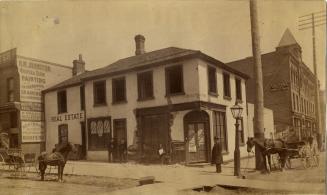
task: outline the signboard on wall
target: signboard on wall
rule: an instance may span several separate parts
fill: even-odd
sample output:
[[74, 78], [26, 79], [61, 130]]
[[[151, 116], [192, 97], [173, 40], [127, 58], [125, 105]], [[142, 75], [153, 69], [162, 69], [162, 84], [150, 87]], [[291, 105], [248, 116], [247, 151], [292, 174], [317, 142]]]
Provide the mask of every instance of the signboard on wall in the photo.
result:
[[40, 121], [42, 120], [43, 122], [43, 114], [42, 112], [32, 111], [21, 111], [21, 120], [26, 121]]
[[34, 122], [30, 121], [23, 121], [21, 122], [22, 136], [22, 141], [23, 143], [32, 142], [44, 142], [45, 140], [44, 122], [38, 121]]
[[41, 103], [31, 102], [21, 102], [21, 110], [30, 111], [42, 111], [42, 105]]
[[32, 102], [41, 102], [41, 92], [46, 86], [46, 74], [51, 73], [51, 69], [50, 65], [43, 63], [30, 60], [20, 59], [19, 59], [17, 64], [18, 66], [18, 70], [20, 77], [20, 99], [21, 101]]

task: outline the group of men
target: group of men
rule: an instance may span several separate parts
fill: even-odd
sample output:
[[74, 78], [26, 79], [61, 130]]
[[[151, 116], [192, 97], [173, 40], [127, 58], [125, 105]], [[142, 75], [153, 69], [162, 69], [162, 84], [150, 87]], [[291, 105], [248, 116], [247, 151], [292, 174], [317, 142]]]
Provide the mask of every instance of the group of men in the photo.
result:
[[126, 162], [127, 160], [127, 144], [125, 140], [126, 139], [117, 140], [114, 138], [112, 138], [109, 143], [108, 146], [108, 158], [109, 162]]

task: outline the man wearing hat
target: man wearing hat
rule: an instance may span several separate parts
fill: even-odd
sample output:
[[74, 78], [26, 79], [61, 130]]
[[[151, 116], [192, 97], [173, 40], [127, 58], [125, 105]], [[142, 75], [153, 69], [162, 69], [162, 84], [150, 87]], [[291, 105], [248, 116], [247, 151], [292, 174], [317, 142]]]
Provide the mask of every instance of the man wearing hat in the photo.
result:
[[215, 143], [212, 150], [212, 164], [216, 164], [216, 171], [217, 173], [221, 173], [221, 164], [223, 163], [222, 152], [222, 147], [220, 141], [221, 140], [217, 137], [214, 138]]

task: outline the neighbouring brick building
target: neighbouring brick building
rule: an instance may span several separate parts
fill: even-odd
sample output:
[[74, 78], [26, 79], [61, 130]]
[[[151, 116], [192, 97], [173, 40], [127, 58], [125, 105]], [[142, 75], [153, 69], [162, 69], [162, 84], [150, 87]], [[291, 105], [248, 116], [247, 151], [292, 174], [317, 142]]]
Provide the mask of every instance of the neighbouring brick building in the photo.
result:
[[0, 132], [6, 132], [9, 136], [9, 144], [11, 148], [20, 148], [24, 152], [34, 153], [38, 154], [45, 149], [45, 138], [43, 106], [41, 91], [46, 88], [71, 77], [72, 73], [71, 67], [22, 56], [17, 54], [17, 49], [11, 49], [11, 50], [0, 53]]
[[[316, 130], [315, 101], [315, 89], [316, 77], [302, 60], [302, 52], [301, 47], [297, 42], [288, 28], [284, 33], [275, 51], [268, 53], [262, 55], [263, 84], [264, 96], [264, 106], [273, 110], [274, 114], [275, 129], [278, 134], [283, 133], [290, 135], [294, 138], [299, 139], [312, 135]], [[247, 97], [248, 102], [254, 102], [255, 94], [255, 83], [253, 69], [253, 57], [243, 59], [228, 63], [227, 65], [249, 75], [252, 78], [248, 80], [246, 85]]]
[[[160, 143], [166, 151], [171, 151], [174, 162], [195, 162], [210, 161], [214, 137], [218, 136], [222, 140], [224, 160], [232, 159], [235, 145], [235, 121], [229, 108], [234, 105], [236, 101], [244, 108], [243, 117], [240, 121], [241, 156], [247, 156], [245, 143], [249, 133], [247, 110], [248, 108], [245, 93], [245, 83], [248, 76], [199, 51], [172, 47], [146, 52], [144, 48], [145, 38], [139, 34], [135, 38], [136, 46], [136, 55], [121, 59], [107, 66], [92, 71], [84, 72], [82, 68], [80, 73], [63, 82], [44, 90], [47, 144], [46, 148], [49, 152], [58, 141], [68, 140], [76, 144], [80, 143], [85, 159], [108, 161], [108, 146], [113, 137], [116, 143], [124, 140], [127, 144], [130, 151], [135, 151], [136, 155], [150, 161], [158, 159], [158, 150]], [[267, 114], [267, 120], [273, 121], [271, 109]], [[81, 58], [73, 62], [84, 66], [84, 62]], [[273, 127], [267, 127], [267, 135], [273, 131]], [[116, 150], [113, 161], [117, 160], [119, 151]], [[136, 157], [130, 153], [129, 158]]]

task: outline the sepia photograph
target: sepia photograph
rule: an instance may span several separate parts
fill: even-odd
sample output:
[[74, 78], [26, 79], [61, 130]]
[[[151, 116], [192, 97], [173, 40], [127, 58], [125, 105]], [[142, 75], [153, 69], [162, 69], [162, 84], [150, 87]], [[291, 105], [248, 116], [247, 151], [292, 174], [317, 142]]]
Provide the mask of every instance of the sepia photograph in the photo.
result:
[[134, 195], [145, 195], [258, 194], [326, 194], [326, 55], [326, 2], [322, 0], [96, 0], [0, 0], [0, 195], [87, 195], [91, 194]]

